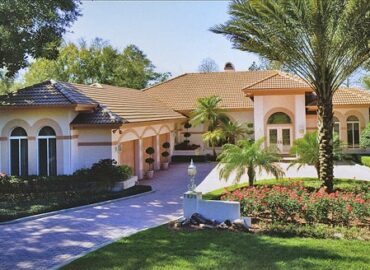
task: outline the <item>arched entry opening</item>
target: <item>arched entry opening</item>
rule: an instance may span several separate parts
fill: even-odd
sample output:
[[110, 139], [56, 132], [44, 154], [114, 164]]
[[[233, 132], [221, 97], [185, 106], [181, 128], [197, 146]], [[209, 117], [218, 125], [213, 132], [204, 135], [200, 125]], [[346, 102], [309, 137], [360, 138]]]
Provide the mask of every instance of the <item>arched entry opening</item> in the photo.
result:
[[268, 145], [272, 147], [276, 147], [280, 152], [280, 153], [285, 154], [289, 153], [290, 149], [292, 145], [292, 140], [293, 128], [292, 121], [289, 115], [283, 112], [278, 112], [271, 114], [267, 121], [267, 133]]

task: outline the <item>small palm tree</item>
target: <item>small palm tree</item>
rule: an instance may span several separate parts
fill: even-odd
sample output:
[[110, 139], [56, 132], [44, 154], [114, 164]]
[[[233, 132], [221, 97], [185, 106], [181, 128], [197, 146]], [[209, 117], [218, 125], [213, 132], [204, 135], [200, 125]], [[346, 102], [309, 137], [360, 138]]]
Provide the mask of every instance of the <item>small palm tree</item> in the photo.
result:
[[254, 142], [249, 140], [241, 140], [236, 143], [236, 145], [232, 144], [227, 144], [223, 146], [223, 151], [218, 157], [220, 169], [220, 177], [223, 179], [228, 179], [232, 172], [236, 171], [235, 182], [239, 182], [242, 176], [247, 172], [250, 187], [254, 184], [257, 169], [261, 170], [263, 169], [272, 174], [277, 178], [283, 177], [284, 173], [281, 167], [276, 163], [279, 159], [277, 152], [269, 148], [263, 148], [264, 139], [260, 139]]
[[224, 110], [219, 107], [222, 100], [219, 96], [211, 96], [210, 97], [198, 98], [196, 108], [191, 112], [190, 119], [191, 117], [190, 123], [195, 126], [202, 124], [208, 125], [208, 129], [211, 131], [217, 128], [220, 122], [224, 122], [229, 118], [224, 114]]
[[[290, 151], [292, 155], [293, 154], [297, 155], [296, 159], [292, 160], [292, 163], [288, 166], [290, 167], [294, 165], [298, 165], [298, 169], [305, 165], [310, 165], [314, 166], [317, 172], [318, 178], [320, 174], [320, 162], [319, 147], [318, 132], [312, 132], [310, 133], [306, 133], [303, 138], [297, 139], [293, 142], [293, 146]], [[333, 138], [333, 150], [334, 158], [339, 159], [343, 159], [343, 146], [341, 142], [337, 133], [334, 133]]]
[[202, 136], [203, 141], [204, 141], [210, 144], [212, 148], [214, 157], [216, 160], [217, 155], [216, 150], [216, 146], [219, 141], [225, 138], [225, 135], [222, 129], [217, 128], [217, 129], [204, 133]]
[[247, 126], [249, 125], [245, 124], [241, 124], [237, 122], [233, 122], [229, 120], [228, 122], [222, 125], [222, 129], [224, 133], [224, 135], [228, 143], [233, 144], [239, 139], [244, 138], [252, 133], [252, 129]]

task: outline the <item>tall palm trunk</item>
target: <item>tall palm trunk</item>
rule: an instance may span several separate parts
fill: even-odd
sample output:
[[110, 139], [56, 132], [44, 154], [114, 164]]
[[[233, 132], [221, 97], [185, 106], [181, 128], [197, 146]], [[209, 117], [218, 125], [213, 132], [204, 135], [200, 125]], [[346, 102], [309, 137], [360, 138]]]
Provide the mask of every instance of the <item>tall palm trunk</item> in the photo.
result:
[[[333, 170], [333, 121], [332, 98], [332, 93], [327, 94], [322, 96], [318, 100], [318, 110], [319, 132], [318, 134], [319, 138], [319, 162], [320, 160], [319, 168], [320, 172], [319, 177], [326, 187], [328, 192], [333, 192], [333, 177], [334, 179]], [[325, 93], [326, 91], [322, 91]]]
[[253, 166], [254, 165], [249, 165], [248, 170], [247, 168], [247, 173], [249, 182], [249, 186], [253, 186], [254, 185], [255, 175], [256, 174], [254, 169]]

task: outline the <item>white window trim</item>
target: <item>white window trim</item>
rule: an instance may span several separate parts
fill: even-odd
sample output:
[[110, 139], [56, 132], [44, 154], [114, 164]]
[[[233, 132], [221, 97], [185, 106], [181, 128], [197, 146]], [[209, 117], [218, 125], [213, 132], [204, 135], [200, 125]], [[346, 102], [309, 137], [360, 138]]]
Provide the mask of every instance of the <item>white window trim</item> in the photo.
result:
[[47, 141], [46, 145], [46, 149], [47, 155], [46, 153], [47, 171], [47, 176], [50, 176], [50, 169], [49, 164], [50, 160], [49, 153], [49, 149], [50, 139], [56, 139], [56, 136], [52, 135], [53, 136], [49, 135], [51, 136], [38, 136], [37, 139], [37, 175], [40, 175], [40, 170], [39, 166], [40, 162], [39, 151], [39, 139], [46, 139]]
[[[10, 136], [9, 139], [9, 174], [12, 174], [11, 167], [12, 169], [12, 156], [11, 158], [12, 153], [11, 144], [12, 140], [17, 140], [19, 144], [18, 155], [19, 155], [18, 159], [19, 173], [20, 177], [22, 174], [21, 157], [21, 140], [24, 139], [28, 140], [28, 137], [26, 136]], [[28, 167], [28, 163], [27, 161], [27, 165]], [[27, 150], [28, 152], [28, 149]]]
[[[351, 124], [352, 128], [352, 140], [353, 138], [352, 142], [351, 147], [348, 147], [354, 149], [359, 147], [355, 147], [354, 140], [354, 135], [355, 130], [353, 125], [356, 124], [358, 124], [359, 130], [358, 128], [359, 135], [360, 137], [361, 133], [360, 121], [347, 121], [347, 135], [348, 133], [348, 124]], [[347, 145], [350, 146], [350, 144], [348, 144], [348, 136], [347, 138]]]

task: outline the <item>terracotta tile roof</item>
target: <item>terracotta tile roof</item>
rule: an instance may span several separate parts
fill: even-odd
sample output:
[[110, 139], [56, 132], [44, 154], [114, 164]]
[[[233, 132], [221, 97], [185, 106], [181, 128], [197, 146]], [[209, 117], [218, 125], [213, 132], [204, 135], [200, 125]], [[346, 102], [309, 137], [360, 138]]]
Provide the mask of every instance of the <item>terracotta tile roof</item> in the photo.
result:
[[227, 109], [240, 109], [253, 108], [253, 103], [251, 99], [245, 96], [242, 90], [247, 86], [277, 74], [277, 71], [247, 71], [243, 72], [225, 72], [203, 73], [188, 73], [143, 90], [151, 96], [160, 100], [168, 106], [177, 111], [186, 111], [194, 109], [197, 98], [216, 95], [222, 98], [221, 107]]
[[[337, 90], [334, 94], [333, 99], [333, 105], [370, 105], [370, 91], [356, 88], [348, 88], [342, 87]], [[316, 106], [317, 103], [315, 99], [308, 103], [308, 106]]]
[[256, 90], [277, 89], [291, 89], [289, 88], [296, 89], [306, 88], [310, 89], [310, 86], [304, 81], [300, 78], [291, 74], [279, 71], [274, 74], [262, 80], [249, 85], [242, 90]]
[[[99, 103], [100, 107], [105, 108], [106, 113], [111, 111], [112, 115], [120, 118], [123, 123], [127, 123], [150, 121], [155, 121], [175, 119], [186, 119], [183, 115], [174, 111], [158, 100], [157, 100], [141, 90], [105, 85], [90, 86], [78, 84], [69, 84], [79, 91], [81, 93]], [[88, 118], [87, 114], [75, 120], [74, 123], [79, 123], [83, 124], [88, 123], [104, 123], [103, 119], [108, 120], [106, 123], [110, 123], [107, 114], [104, 116], [102, 110], [98, 110]]]
[[17, 92], [6, 95], [0, 96], [0, 107], [17, 106], [23, 107], [38, 106], [55, 106], [82, 105], [92, 105], [94, 108], [97, 104], [95, 101], [88, 97], [87, 97], [64, 83], [57, 82], [50, 80], [37, 84], [21, 89]]

